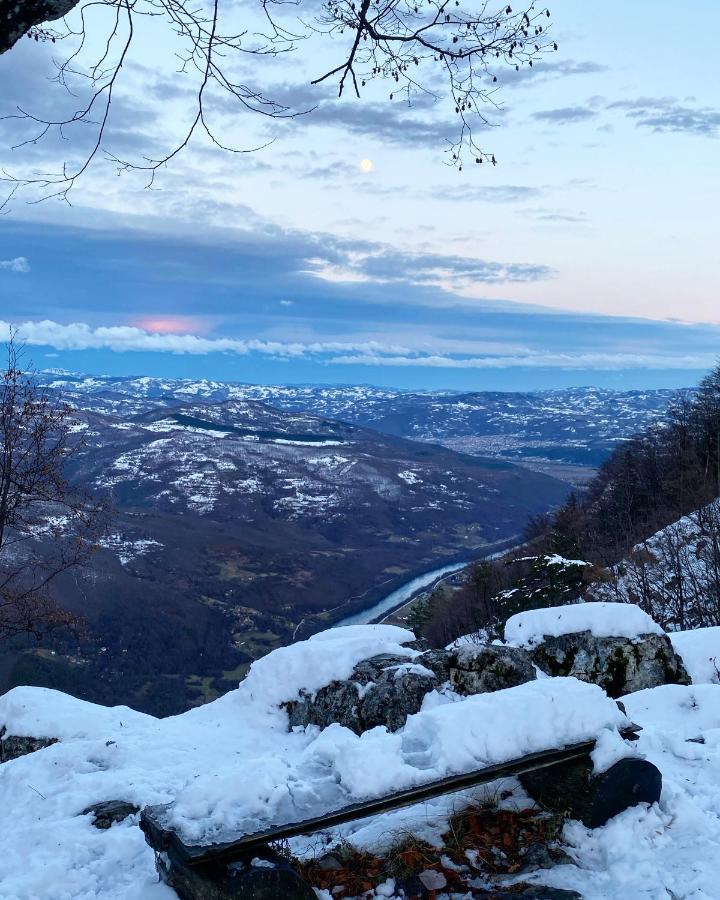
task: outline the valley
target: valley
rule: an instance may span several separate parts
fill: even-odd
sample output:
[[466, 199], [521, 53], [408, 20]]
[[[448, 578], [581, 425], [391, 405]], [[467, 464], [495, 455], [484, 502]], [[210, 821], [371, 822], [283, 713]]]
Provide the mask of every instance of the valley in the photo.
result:
[[571, 486], [583, 483], [612, 448], [658, 415], [671, 399], [671, 391], [614, 393], [587, 389], [537, 394], [471, 393], [409, 393], [362, 387], [272, 387], [170, 379], [99, 377], [50, 372], [40, 375], [48, 388], [74, 407], [74, 433], [82, 444], [69, 475], [74, 481], [111, 500], [114, 519], [90, 566], [57, 581], [58, 602], [85, 617], [85, 630], [79, 637], [58, 636], [42, 647], [16, 639], [0, 664], [0, 690], [22, 683], [49, 685], [101, 703], [124, 703], [155, 714], [171, 714], [207, 701], [234, 687], [252, 661], [275, 648], [362, 613], [425, 573], [496, 553], [515, 541], [530, 517], [561, 504]]
[[459, 453], [441, 445], [411, 440], [307, 412], [282, 409], [257, 401], [226, 398], [179, 401], [171, 391], [159, 397], [115, 392], [105, 387], [101, 393], [63, 390], [63, 397], [75, 406], [73, 430], [83, 445], [68, 474], [72, 480], [110, 498], [114, 509], [111, 532], [103, 537], [91, 566], [57, 581], [58, 602], [85, 617], [86, 631], [78, 643], [66, 637], [55, 638], [49, 648], [19, 646], [3, 661], [2, 682], [7, 688], [19, 682], [48, 684], [100, 702], [122, 702], [153, 713], [172, 714], [231, 689], [253, 660], [282, 644], [307, 636], [373, 604], [421, 573], [495, 552], [521, 532], [528, 518], [562, 502], [567, 484], [498, 459]]

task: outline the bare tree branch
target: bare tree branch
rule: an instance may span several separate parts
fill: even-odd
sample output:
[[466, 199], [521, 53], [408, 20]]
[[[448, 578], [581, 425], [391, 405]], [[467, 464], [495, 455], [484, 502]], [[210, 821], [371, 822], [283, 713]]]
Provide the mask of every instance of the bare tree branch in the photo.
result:
[[[439, 109], [455, 110], [455, 137], [447, 141], [448, 162], [461, 168], [466, 158], [496, 164], [495, 155], [480, 146], [473, 130], [490, 124], [482, 109], [497, 107], [498, 71], [528, 66], [558, 46], [548, 37], [549, 11], [531, 4], [520, 11], [485, 0], [466, 7], [466, 0], [324, 0], [308, 21], [300, 17], [303, 0], [261, 0], [257, 10], [269, 25], [269, 34], [225, 27], [222, 13], [231, 9], [229, 0], [57, 0], [19, 4], [12, 0], [0, 0], [0, 22], [4, 15], [13, 38], [0, 45], [0, 52], [9, 49], [22, 31], [37, 40], [67, 41], [75, 46], [57, 65], [56, 83], [71, 93], [85, 85], [88, 97], [72, 115], [49, 118], [20, 107], [6, 118], [33, 129], [14, 149], [56, 137], [72, 140], [91, 129], [92, 140], [76, 162], [64, 162], [58, 171], [27, 176], [3, 171], [0, 178], [8, 187], [0, 212], [21, 189], [34, 189], [35, 203], [53, 197], [67, 201], [74, 186], [96, 160], [111, 162], [119, 173], [133, 170], [147, 172], [150, 187], [158, 171], [177, 157], [199, 133], [222, 151], [248, 154], [273, 142], [238, 148], [222, 138], [210, 120], [208, 97], [211, 90], [231, 99], [243, 110], [271, 118], [291, 118], [313, 110], [293, 110], [233, 75], [234, 62], [243, 57], [273, 57], [298, 50], [306, 38], [323, 38], [328, 44], [344, 47], [339, 63], [312, 80], [313, 85], [334, 81], [341, 98], [348, 83], [357, 98], [371, 81], [390, 82], [389, 101], [402, 97], [411, 105], [416, 93], [435, 98]], [[196, 80], [191, 114], [176, 143], [154, 158], [129, 159], [108, 146], [113, 103], [137, 44], [138, 25], [148, 19], [163, 20], [176, 42], [180, 74]], [[58, 31], [38, 28], [39, 21], [58, 18], [72, 9], [73, 14]], [[99, 48], [89, 63], [81, 64], [89, 45]], [[290, 13], [292, 25], [281, 20]]]

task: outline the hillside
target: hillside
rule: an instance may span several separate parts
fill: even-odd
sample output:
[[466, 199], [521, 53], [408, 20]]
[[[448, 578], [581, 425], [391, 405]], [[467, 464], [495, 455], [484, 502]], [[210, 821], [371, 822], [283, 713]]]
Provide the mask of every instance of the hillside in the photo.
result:
[[65, 639], [3, 656], [0, 688], [26, 682], [56, 686], [100, 702], [125, 702], [151, 712], [177, 712], [228, 689], [252, 660], [296, 636], [305, 635], [375, 601], [419, 573], [495, 550], [521, 531], [528, 517], [561, 502], [567, 489], [561, 482], [501, 461], [459, 454], [439, 446], [419, 443], [305, 413], [282, 411], [257, 402], [237, 400], [183, 404], [120, 398], [103, 393], [77, 412], [76, 430], [86, 443], [70, 474], [74, 480], [112, 497], [116, 512], [112, 527], [90, 569], [66, 578], [57, 585], [60, 602], [86, 616], [88, 632], [79, 647]]
[[680, 630], [720, 625], [720, 501], [716, 500], [667, 526], [633, 547], [628, 556], [611, 568], [608, 580], [594, 585], [589, 593], [593, 599], [606, 599], [639, 604], [667, 629]]
[[624, 391], [584, 388], [522, 393], [504, 392], [408, 392], [364, 386], [305, 386], [232, 384], [206, 380], [98, 377], [46, 372], [45, 378], [82, 404], [100, 411], [139, 410], [192, 400], [217, 403], [232, 400], [260, 401], [293, 412], [307, 412], [360, 425], [402, 437], [439, 443], [459, 451], [508, 459], [537, 467], [548, 466], [561, 477], [584, 480], [583, 469], [597, 466], [617, 445], [662, 416], [677, 392], [668, 390]]

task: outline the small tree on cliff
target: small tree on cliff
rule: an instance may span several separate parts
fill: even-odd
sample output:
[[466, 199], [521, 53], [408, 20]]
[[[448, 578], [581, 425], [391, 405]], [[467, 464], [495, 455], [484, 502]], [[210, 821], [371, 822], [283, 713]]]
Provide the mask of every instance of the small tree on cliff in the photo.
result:
[[31, 373], [22, 372], [16, 340], [12, 334], [7, 347], [7, 362], [0, 378], [0, 639], [27, 633], [39, 638], [48, 631], [77, 624], [76, 617], [62, 609], [52, 598], [49, 587], [56, 578], [83, 564], [93, 552], [108, 516], [105, 505], [72, 488], [65, 476], [67, 463], [82, 447], [81, 441], [74, 439], [70, 407], [52, 397], [37, 384]]

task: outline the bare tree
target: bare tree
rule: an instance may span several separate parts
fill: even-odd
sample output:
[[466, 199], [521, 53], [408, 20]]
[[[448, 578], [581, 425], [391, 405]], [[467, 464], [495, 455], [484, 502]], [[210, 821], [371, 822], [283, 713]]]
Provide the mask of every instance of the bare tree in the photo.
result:
[[[10, 195], [27, 186], [39, 190], [41, 200], [53, 195], [66, 199], [70, 190], [98, 157], [113, 163], [119, 171], [138, 170], [148, 172], [148, 182], [198, 134], [228, 152], [241, 153], [259, 149], [229, 146], [211, 122], [209, 95], [215, 88], [238, 107], [272, 118], [290, 117], [313, 111], [292, 109], [232, 75], [236, 62], [248, 56], [276, 56], [301, 49], [310, 38], [324, 38], [328, 47], [339, 45], [339, 62], [313, 79], [312, 83], [335, 82], [340, 97], [348, 87], [359, 97], [370, 81], [389, 84], [388, 100], [404, 99], [409, 105], [420, 95], [438, 102], [456, 118], [455, 136], [447, 141], [448, 162], [461, 168], [464, 161], [497, 163], [494, 155], [475, 141], [473, 127], [489, 124], [483, 108], [495, 106], [499, 72], [529, 66], [558, 45], [548, 36], [550, 11], [533, 3], [516, 11], [509, 5], [485, 0], [471, 5], [468, 0], [320, 0], [264, 0], [247, 10], [249, 18], [259, 13], [262, 27], [237, 31], [231, 0], [36, 0], [24, 3], [0, 0], [0, 54], [13, 46], [22, 34], [39, 41], [63, 42], [71, 48], [57, 63], [57, 85], [75, 91], [79, 82], [86, 85], [86, 96], [74, 113], [53, 118], [22, 107], [9, 117], [35, 129], [15, 147], [36, 143], [52, 136], [70, 139], [78, 132], [93, 136], [78, 162], [64, 162], [57, 172], [26, 177], [4, 172]], [[119, 85], [135, 50], [142, 24], [150, 19], [163, 21], [174, 39], [180, 72], [191, 80], [193, 101], [181, 137], [156, 158], [132, 159], [116, 155], [107, 139]], [[59, 27], [48, 28], [42, 24], [73, 12]]]
[[18, 349], [12, 334], [7, 349], [7, 363], [0, 382], [0, 639], [23, 633], [39, 637], [47, 631], [76, 624], [76, 617], [60, 608], [50, 594], [51, 583], [59, 576], [85, 563], [97, 546], [97, 539], [104, 529], [107, 517], [106, 503], [95, 501], [70, 485], [65, 474], [68, 461], [79, 451], [82, 443], [73, 436], [73, 421], [70, 408], [49, 396], [28, 373], [21, 371]]

